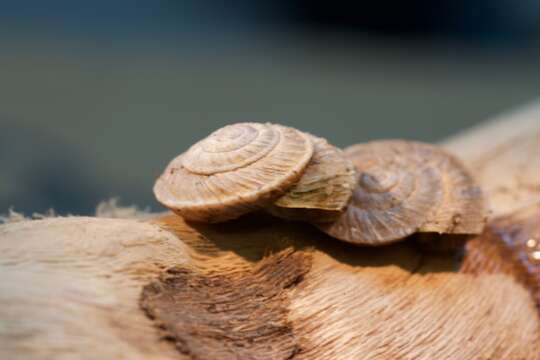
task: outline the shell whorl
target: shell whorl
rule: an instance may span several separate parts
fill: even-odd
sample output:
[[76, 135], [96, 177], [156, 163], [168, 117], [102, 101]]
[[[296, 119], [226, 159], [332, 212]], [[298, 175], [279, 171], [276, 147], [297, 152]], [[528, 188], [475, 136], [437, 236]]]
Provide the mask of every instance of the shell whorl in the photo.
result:
[[238, 217], [248, 212], [267, 206], [279, 197], [302, 176], [304, 170], [313, 155], [313, 145], [306, 134], [291, 128], [275, 124], [241, 123], [228, 126], [215, 132], [193, 146], [189, 150], [172, 161], [154, 186], [154, 193], [160, 202], [188, 220], [208, 222], [220, 222]]
[[434, 208], [427, 220], [418, 231], [423, 232], [431, 232], [451, 234], [479, 234], [483, 231], [486, 221], [486, 202], [480, 187], [476, 183], [474, 179], [463, 164], [457, 159], [449, 155], [440, 158], [436, 165], [440, 172], [443, 180], [444, 195], [441, 206]]
[[280, 140], [280, 132], [274, 127], [267, 124], [251, 123], [238, 123], [240, 124], [229, 125], [217, 130], [206, 138], [193, 145], [183, 157], [182, 164], [189, 171], [196, 174], [209, 175], [231, 171], [247, 166], [266, 156], [277, 144]]

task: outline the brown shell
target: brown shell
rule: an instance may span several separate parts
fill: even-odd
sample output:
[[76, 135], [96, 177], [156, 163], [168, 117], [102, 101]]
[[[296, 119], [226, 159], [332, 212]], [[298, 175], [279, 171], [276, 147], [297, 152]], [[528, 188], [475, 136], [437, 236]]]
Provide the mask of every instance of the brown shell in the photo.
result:
[[[436, 165], [442, 175], [444, 194], [441, 206], [436, 207], [419, 230], [421, 232], [434, 232], [442, 234], [479, 234], [482, 232], [486, 222], [486, 216], [485, 201], [482, 191], [464, 165], [459, 160], [452, 156], [443, 152], [439, 152], [439, 161]], [[430, 152], [433, 146], [429, 145], [422, 145], [423, 151]]]
[[[435, 146], [416, 142], [400, 140], [385, 140], [354, 145], [346, 149], [345, 153], [357, 168], [358, 183], [346, 212], [341, 215], [339, 219], [330, 224], [319, 224], [320, 228], [332, 236], [345, 241], [365, 245], [380, 245], [399, 240], [418, 231], [461, 233], [481, 231], [484, 224], [483, 205], [481, 193], [463, 167], [456, 159]], [[458, 223], [458, 219], [468, 219], [462, 221]]]
[[313, 146], [309, 138], [303, 133], [291, 128], [273, 124], [247, 123], [239, 123], [219, 129], [206, 138], [193, 145], [189, 150], [172, 161], [153, 187], [157, 200], [187, 220], [206, 222], [219, 222], [239, 217], [244, 214], [272, 203], [300, 178], [313, 153]]
[[465, 249], [465, 256], [459, 272], [475, 275], [504, 273], [511, 276], [529, 290], [540, 310], [540, 204], [523, 209], [516, 213], [496, 219], [489, 223], [483, 234], [468, 242]]
[[267, 210], [274, 215], [286, 219], [319, 222], [327, 222], [335, 220], [345, 208], [351, 196], [356, 183], [354, 166], [345, 156], [341, 150], [330, 144], [324, 139], [308, 134], [314, 145], [314, 154], [303, 175], [298, 182], [294, 185]]

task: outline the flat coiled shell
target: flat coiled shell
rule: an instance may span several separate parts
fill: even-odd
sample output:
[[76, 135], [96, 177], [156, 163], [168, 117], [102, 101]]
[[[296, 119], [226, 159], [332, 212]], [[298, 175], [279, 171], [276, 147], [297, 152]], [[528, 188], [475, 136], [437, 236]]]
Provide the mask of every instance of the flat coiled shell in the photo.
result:
[[335, 220], [346, 207], [356, 184], [354, 165], [345, 156], [341, 150], [328, 143], [325, 139], [309, 135], [314, 145], [314, 154], [303, 175], [298, 182], [294, 185], [267, 210], [274, 215], [286, 219], [316, 222], [329, 222]]
[[206, 138], [193, 145], [189, 150], [172, 161], [153, 187], [157, 200], [187, 220], [206, 222], [219, 222], [239, 217], [246, 213], [268, 205], [277, 199], [301, 177], [313, 153], [313, 145], [306, 134], [291, 128], [273, 124], [247, 123], [239, 123], [219, 129]]
[[321, 229], [336, 238], [353, 243], [365, 245], [381, 245], [401, 239], [417, 231], [426, 220], [431, 210], [440, 204], [443, 196], [441, 176], [436, 169], [425, 162], [419, 161], [414, 143], [403, 141], [378, 141], [351, 146], [344, 151], [357, 169], [357, 184], [347, 210], [334, 223], [318, 225]]

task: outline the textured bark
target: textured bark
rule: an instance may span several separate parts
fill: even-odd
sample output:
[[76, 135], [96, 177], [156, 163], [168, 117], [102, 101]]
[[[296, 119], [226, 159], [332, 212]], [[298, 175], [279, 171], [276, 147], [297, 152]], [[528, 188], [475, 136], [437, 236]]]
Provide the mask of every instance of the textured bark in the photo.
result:
[[[472, 255], [488, 252], [467, 252], [463, 268], [449, 255], [423, 254], [411, 240], [375, 249], [358, 248], [329, 238], [310, 225], [284, 222], [259, 213], [225, 224], [191, 226], [172, 214], [150, 219], [56, 218], [8, 223], [0, 226], [0, 359], [30, 358], [236, 359], [387, 359], [411, 358], [434, 359], [540, 359], [540, 321], [533, 297], [538, 286], [536, 274], [505, 256], [495, 264], [472, 261]], [[492, 222], [493, 226], [516, 226], [524, 217], [509, 214], [528, 205], [526, 224], [533, 224], [540, 215], [530, 204], [540, 201], [540, 108], [533, 108], [452, 138], [443, 144], [467, 163], [487, 191], [493, 215], [520, 221]], [[518, 225], [516, 244], [538, 235], [533, 225]]]
[[467, 243], [465, 257], [460, 269], [464, 273], [480, 275], [487, 274], [508, 274], [525, 286], [531, 294], [540, 310], [540, 203], [523, 209], [510, 215], [502, 216], [492, 221], [488, 226], [483, 235], [472, 240]]
[[286, 292], [309, 271], [311, 262], [308, 254], [290, 250], [266, 257], [250, 270], [218, 273], [212, 274], [180, 267], [170, 269], [158, 280], [144, 287], [141, 299], [141, 307], [165, 329], [180, 351], [189, 355], [194, 359], [290, 359], [301, 350], [299, 341], [292, 325], [288, 320], [289, 297]]

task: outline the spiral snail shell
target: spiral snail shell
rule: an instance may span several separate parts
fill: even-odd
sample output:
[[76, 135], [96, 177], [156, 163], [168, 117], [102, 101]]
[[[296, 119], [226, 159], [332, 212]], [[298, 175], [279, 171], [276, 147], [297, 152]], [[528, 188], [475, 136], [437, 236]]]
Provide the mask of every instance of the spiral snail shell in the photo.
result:
[[206, 138], [193, 145], [188, 151], [172, 160], [154, 186], [154, 192], [158, 201], [187, 220], [207, 222], [219, 222], [236, 218], [248, 212], [268, 205], [279, 197], [301, 177], [313, 153], [313, 145], [307, 135], [295, 129], [275, 124], [247, 123], [238, 123], [219, 129]]
[[318, 224], [319, 228], [334, 237], [348, 242], [365, 245], [380, 245], [396, 241], [416, 232], [429, 232], [471, 234], [480, 233], [484, 224], [484, 206], [481, 192], [459, 161], [437, 147], [423, 143], [400, 140], [385, 140], [353, 145], [345, 150], [345, 154], [355, 165], [357, 172], [357, 184], [350, 202], [345, 212], [334, 222], [327, 224]]
[[286, 219], [316, 222], [328, 222], [336, 219], [345, 208], [352, 194], [356, 182], [354, 166], [345, 156], [341, 150], [330, 144], [324, 139], [308, 134], [314, 145], [314, 154], [304, 173], [297, 183], [293, 186], [267, 210], [274, 215]]

